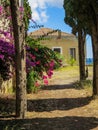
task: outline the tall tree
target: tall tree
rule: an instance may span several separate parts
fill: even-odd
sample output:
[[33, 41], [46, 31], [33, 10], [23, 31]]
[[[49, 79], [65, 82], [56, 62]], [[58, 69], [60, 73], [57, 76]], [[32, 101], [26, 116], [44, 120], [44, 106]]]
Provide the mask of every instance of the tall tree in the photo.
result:
[[93, 95], [98, 97], [98, 0], [93, 0], [95, 1], [90, 1], [88, 4], [88, 9], [87, 7], [88, 11], [88, 15], [90, 15], [89, 18], [89, 25], [91, 29], [91, 35], [93, 46], [93, 58], [94, 62], [93, 71]]
[[86, 44], [85, 46], [86, 38], [86, 34], [84, 30], [80, 28], [78, 28], [78, 43], [79, 57], [79, 63], [80, 77], [80, 81], [84, 80], [88, 77], [87, 76], [85, 68], [85, 48]]
[[98, 70], [97, 72], [98, 68], [98, 0], [93, 0], [93, 1], [91, 0], [87, 1], [89, 0], [82, 1], [84, 0], [70, 0], [73, 6], [73, 11], [75, 16], [79, 15], [79, 17], [77, 17], [79, 22], [79, 23], [83, 23], [83, 24], [87, 29], [89, 33], [90, 34], [92, 39], [93, 55], [94, 62], [93, 69], [93, 94], [94, 96], [98, 96]]
[[[66, 13], [65, 20], [64, 18], [65, 23], [69, 24], [72, 28], [72, 33], [76, 35], [77, 33], [78, 35], [78, 44], [79, 58], [80, 77], [80, 81], [83, 80], [87, 79], [86, 78], [85, 67], [85, 46], [86, 34], [86, 30], [83, 26], [83, 24], [79, 22], [79, 18], [77, 17], [79, 17], [81, 12], [79, 12], [76, 16], [76, 12], [74, 12], [74, 6], [71, 0], [64, 0], [64, 6], [63, 6], [65, 10], [65, 15]], [[77, 12], [79, 11], [79, 7], [78, 10], [76, 7], [77, 11]]]
[[24, 24], [25, 25], [23, 21], [23, 15], [22, 17], [23, 13], [22, 15], [23, 12], [19, 12], [22, 11], [22, 7], [19, 7], [19, 0], [10, 0], [10, 5], [12, 20], [13, 30], [14, 36], [15, 50], [16, 70], [16, 116], [22, 118], [26, 117], [25, 116], [26, 111], [27, 109], [26, 92], [26, 61], [25, 44], [25, 28]]

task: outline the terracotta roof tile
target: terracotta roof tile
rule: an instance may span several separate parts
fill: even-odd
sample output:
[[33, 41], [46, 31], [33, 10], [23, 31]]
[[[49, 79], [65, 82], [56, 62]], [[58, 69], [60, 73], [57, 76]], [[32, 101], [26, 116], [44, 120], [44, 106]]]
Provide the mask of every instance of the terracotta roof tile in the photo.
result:
[[[58, 36], [58, 31], [60, 30], [56, 31], [58, 30], [54, 30], [50, 28], [41, 28], [37, 30], [28, 34], [29, 35], [35, 36], [39, 36], [46, 35], [48, 33], [50, 34], [48, 35], [54, 36]], [[72, 34], [70, 34], [65, 32], [61, 32], [61, 36], [67, 36], [76, 37]], [[52, 33], [50, 32], [55, 31]]]

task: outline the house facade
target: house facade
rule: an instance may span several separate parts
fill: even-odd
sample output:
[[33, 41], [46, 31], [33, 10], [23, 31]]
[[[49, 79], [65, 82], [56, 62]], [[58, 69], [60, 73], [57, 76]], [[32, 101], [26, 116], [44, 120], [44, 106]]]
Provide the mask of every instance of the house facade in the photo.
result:
[[39, 38], [43, 37], [43, 40], [40, 40], [40, 44], [41, 44], [53, 50], [53, 51], [57, 51], [58, 52], [64, 57], [66, 63], [71, 57], [75, 59], [77, 64], [78, 64], [79, 60], [78, 53], [78, 41], [75, 35], [66, 33], [64, 32], [59, 31], [61, 30], [55, 30], [48, 28], [40, 28], [40, 29], [33, 32], [29, 33], [29, 37], [30, 36], [34, 38]]

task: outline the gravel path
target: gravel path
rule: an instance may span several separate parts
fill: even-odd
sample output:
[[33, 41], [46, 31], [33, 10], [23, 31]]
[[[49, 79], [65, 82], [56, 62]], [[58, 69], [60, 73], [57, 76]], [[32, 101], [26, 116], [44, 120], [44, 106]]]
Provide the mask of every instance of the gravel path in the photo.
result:
[[[50, 80], [49, 86], [46, 86], [40, 91], [36, 94], [29, 94], [28, 97], [28, 107], [27, 118], [22, 120], [13, 118], [1, 118], [0, 121], [0, 130], [98, 130], [98, 100], [93, 100], [91, 96], [91, 89], [78, 89], [73, 83], [78, 80], [77, 76], [71, 78], [67, 76], [66, 77], [62, 70], [62, 72], [57, 71], [54, 75], [53, 79]], [[9, 105], [9, 110], [13, 111], [14, 107], [13, 108], [14, 104], [13, 98], [8, 98], [6, 102], [6, 97], [5, 99], [6, 103], [4, 102], [4, 98], [0, 100], [1, 105], [2, 103], [2, 102]]]

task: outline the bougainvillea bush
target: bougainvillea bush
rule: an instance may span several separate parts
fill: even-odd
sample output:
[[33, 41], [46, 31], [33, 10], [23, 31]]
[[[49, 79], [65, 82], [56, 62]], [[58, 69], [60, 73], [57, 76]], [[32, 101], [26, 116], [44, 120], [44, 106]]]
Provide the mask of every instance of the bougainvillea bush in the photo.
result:
[[2, 76], [3, 80], [7, 80], [11, 78], [12, 76], [12, 72], [10, 68], [10, 65], [13, 65], [14, 67], [14, 55], [15, 57], [14, 45], [11, 43], [1, 40], [0, 41], [0, 70], [1, 78]]
[[[26, 52], [26, 63], [27, 81], [27, 88], [28, 92], [34, 91], [34, 92], [42, 86], [40, 85], [48, 85], [48, 79], [52, 77], [54, 68], [60, 67], [61, 65], [61, 61], [57, 56], [52, 50], [37, 43], [33, 43], [35, 42], [30, 38], [27, 39]], [[0, 41], [0, 73], [3, 79], [3, 80], [7, 80], [11, 78], [13, 74], [14, 73], [10, 70], [10, 66], [11, 64], [14, 68], [15, 66], [15, 60], [14, 62], [15, 56], [15, 51], [14, 44], [1, 40]]]
[[62, 61], [55, 52], [48, 48], [39, 44], [33, 39], [29, 37], [27, 39], [27, 44], [26, 48], [27, 56], [26, 63], [27, 61], [27, 85], [28, 91], [32, 91], [33, 89], [33, 92], [36, 92], [38, 88], [39, 89], [42, 85], [48, 85], [48, 79], [50, 79], [51, 78], [53, 74], [53, 70], [56, 68], [60, 67], [62, 65], [61, 63]]
[[[42, 85], [48, 85], [48, 80], [53, 74], [53, 69], [61, 66], [61, 61], [55, 53], [50, 49], [39, 44], [38, 43], [38, 42], [33, 39], [29, 37], [26, 38], [26, 43], [27, 43], [25, 47], [26, 47], [26, 63], [27, 81], [27, 91], [30, 92], [37, 92], [38, 88], [39, 90]], [[10, 69], [10, 66], [13, 66], [15, 72], [15, 48], [13, 42], [13, 38], [11, 34], [12, 27], [10, 22], [10, 27], [5, 27], [4, 26], [3, 31], [1, 27], [0, 30], [0, 73], [3, 80], [7, 80], [11, 78], [13, 75], [13, 70]], [[0, 15], [1, 17], [3, 13], [3, 11], [5, 15], [5, 12], [2, 6], [0, 6]], [[9, 15], [3, 19], [8, 19], [9, 21], [9, 17], [12, 18]], [[27, 31], [27, 27], [26, 25], [26, 29]], [[3, 24], [5, 25], [6, 24], [2, 23]], [[28, 0], [24, 0], [26, 1]]]

